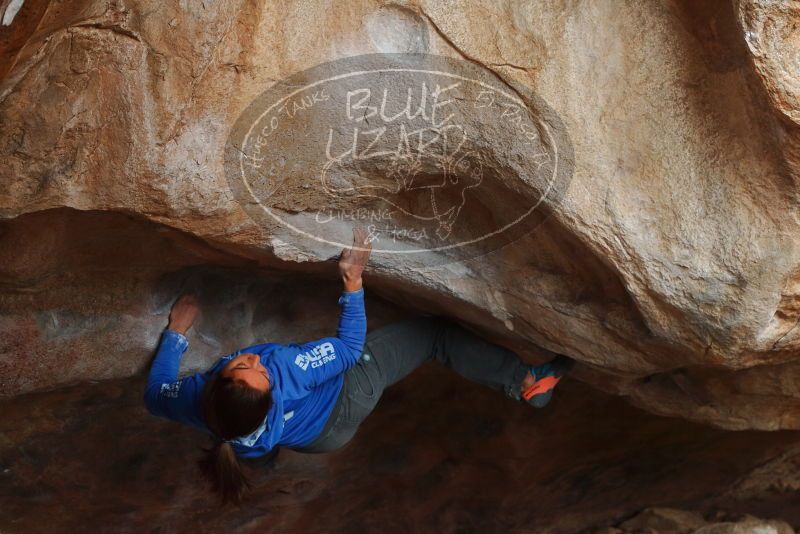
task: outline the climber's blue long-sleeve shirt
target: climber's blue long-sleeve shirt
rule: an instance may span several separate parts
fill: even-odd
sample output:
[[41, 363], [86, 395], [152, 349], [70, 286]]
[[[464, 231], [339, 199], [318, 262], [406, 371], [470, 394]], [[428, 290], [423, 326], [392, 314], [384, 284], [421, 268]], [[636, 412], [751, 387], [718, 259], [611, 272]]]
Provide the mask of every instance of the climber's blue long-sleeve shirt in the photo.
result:
[[338, 301], [342, 306], [336, 337], [327, 337], [300, 345], [295, 343], [286, 344], [266, 343], [248, 347], [221, 358], [207, 371], [177, 379], [181, 355], [188, 349], [188, 340], [181, 334], [168, 329], [164, 332], [150, 371], [144, 395], [144, 402], [150, 413], [189, 425], [211, 434], [202, 416], [201, 399], [203, 387], [212, 375], [220, 371], [230, 359], [244, 353], [258, 354], [270, 377], [274, 403], [261, 427], [252, 434], [234, 441], [233, 446], [237, 455], [245, 457], [263, 456], [276, 445], [294, 447], [306, 445], [318, 436], [331, 412], [343, 384], [343, 373], [355, 364], [362, 355], [367, 327], [364, 306], [364, 288], [354, 291], [344, 291]]

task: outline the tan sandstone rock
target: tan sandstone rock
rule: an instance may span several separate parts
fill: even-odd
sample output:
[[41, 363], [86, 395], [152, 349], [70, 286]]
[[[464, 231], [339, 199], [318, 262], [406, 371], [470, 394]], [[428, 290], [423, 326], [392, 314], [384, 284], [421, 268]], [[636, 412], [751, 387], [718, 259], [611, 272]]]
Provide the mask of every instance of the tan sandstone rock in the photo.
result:
[[[127, 375], [146, 367], [169, 296], [174, 298], [181, 268], [201, 264], [277, 268], [333, 277], [330, 258], [338, 247], [297, 241], [285, 225], [254, 220], [228, 185], [223, 148], [240, 114], [268, 87], [317, 64], [360, 54], [429, 53], [464, 61], [492, 75], [549, 127], [560, 121], [569, 147], [562, 162], [572, 171], [563, 191], [545, 199], [541, 212], [548, 216], [535, 229], [486, 254], [443, 263], [435, 251], [414, 261], [397, 254], [374, 254], [366, 280], [368, 291], [425, 312], [450, 314], [538, 362], [537, 344], [580, 360], [574, 376], [657, 413], [695, 419], [728, 428], [800, 429], [800, 254], [797, 211], [798, 141], [797, 31], [800, 15], [790, 2], [588, 2], [537, 4], [521, 1], [350, 2], [334, 7], [322, 2], [40, 2], [29, 0], [9, 26], [0, 26], [0, 183], [2, 312], [2, 394], [10, 395], [73, 380]], [[469, 197], [458, 227], [466, 233], [497, 222], [504, 209], [530, 203], [541, 190], [520, 175], [531, 163], [517, 153], [513, 133], [489, 122], [473, 136], [477, 154], [451, 173], [464, 183], [480, 160], [488, 188]], [[293, 178], [270, 206], [300, 224], [307, 223], [326, 200]], [[302, 136], [281, 138], [287, 168], [320, 172]], [[33, 343], [41, 366], [69, 365], [67, 371], [55, 377], [19, 370], [16, 360]], [[386, 155], [354, 173], [370, 181], [384, 180], [394, 160]], [[68, 359], [57, 342], [66, 320], [71, 326]], [[109, 342], [121, 342], [126, 362], [109, 361]], [[309, 114], [299, 129], [326, 117]], [[336, 205], [355, 207], [350, 198], [340, 198]], [[342, 164], [339, 179], [356, 166]]]

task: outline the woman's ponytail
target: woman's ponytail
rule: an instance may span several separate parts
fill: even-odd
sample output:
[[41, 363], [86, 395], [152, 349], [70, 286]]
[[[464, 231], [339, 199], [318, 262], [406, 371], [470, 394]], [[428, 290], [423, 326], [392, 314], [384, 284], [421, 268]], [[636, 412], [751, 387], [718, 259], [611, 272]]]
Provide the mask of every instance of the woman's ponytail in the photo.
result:
[[223, 505], [229, 502], [240, 504], [243, 498], [251, 488], [252, 484], [239, 461], [230, 443], [220, 440], [216, 440], [210, 449], [203, 448], [204, 456], [197, 462], [203, 474], [211, 484], [213, 490], [220, 495]]
[[229, 502], [239, 504], [253, 485], [245, 472], [245, 466], [239, 461], [231, 444], [227, 440], [252, 433], [262, 424], [273, 404], [271, 389], [265, 392], [259, 391], [237, 382], [230, 378], [216, 374], [205, 385], [202, 396], [203, 412], [205, 421], [215, 440], [210, 449], [202, 448], [204, 455], [198, 462], [200, 469], [205, 477], [211, 484], [213, 490], [221, 496], [223, 506]]

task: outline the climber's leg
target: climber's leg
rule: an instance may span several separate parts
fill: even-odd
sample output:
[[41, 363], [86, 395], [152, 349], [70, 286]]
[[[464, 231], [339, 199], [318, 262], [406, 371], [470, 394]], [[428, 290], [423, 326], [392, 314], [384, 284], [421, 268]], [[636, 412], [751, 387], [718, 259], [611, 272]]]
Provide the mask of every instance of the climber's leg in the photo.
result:
[[[408, 374], [426, 360], [424, 347], [415, 345], [412, 340], [426, 321], [415, 321], [411, 323], [401, 321], [372, 331], [367, 334], [363, 353], [357, 363], [345, 372], [342, 389], [334, 407], [325, 426], [318, 437], [305, 447], [295, 448], [298, 452], [319, 453], [335, 450], [346, 444], [355, 434], [363, 420], [371, 413], [381, 396], [384, 389]], [[387, 343], [392, 343], [392, 339], [400, 343], [405, 340], [396, 350], [386, 350]], [[371, 345], [373, 340], [382, 340], [378, 345], [379, 352], [375, 352]], [[400, 357], [403, 353], [409, 357]]]
[[367, 334], [364, 351], [358, 362], [345, 373], [342, 391], [325, 427], [318, 438], [306, 447], [296, 449], [302, 452], [326, 452], [340, 448], [354, 436], [361, 422], [373, 411], [385, 388], [398, 382], [426, 361], [435, 360], [472, 381], [502, 392], [518, 401], [521, 397], [523, 381], [528, 374], [529, 366], [522, 362], [513, 351], [489, 342], [449, 319], [441, 317], [419, 317], [386, 325]]
[[451, 320], [443, 317], [419, 317], [384, 326], [368, 335], [366, 345], [374, 356], [376, 372], [386, 387], [402, 379], [424, 362], [430, 360], [435, 360], [470, 380], [502, 392], [513, 399], [519, 399], [522, 382], [529, 369], [513, 351], [489, 342]]
[[574, 362], [570, 358], [539, 348], [540, 352], [549, 353], [553, 358], [548, 362], [539, 366], [531, 367], [520, 360], [516, 353], [499, 345], [490, 342], [450, 319], [442, 317], [419, 317], [383, 327], [368, 335], [367, 344], [374, 356], [377, 372], [385, 386], [393, 385], [426, 360], [435, 360], [470, 380], [502, 392], [508, 397], [518, 400], [522, 397], [530, 404], [539, 408], [543, 407], [549, 402], [555, 386], [563, 375], [567, 373]]

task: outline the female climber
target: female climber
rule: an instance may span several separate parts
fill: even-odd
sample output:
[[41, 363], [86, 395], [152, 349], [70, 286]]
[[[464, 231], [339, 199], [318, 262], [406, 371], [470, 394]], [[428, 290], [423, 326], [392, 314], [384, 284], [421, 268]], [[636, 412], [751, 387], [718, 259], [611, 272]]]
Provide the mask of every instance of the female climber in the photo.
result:
[[363, 229], [355, 228], [353, 246], [342, 251], [338, 266], [345, 287], [338, 301], [342, 306], [336, 335], [301, 344], [264, 343], [248, 347], [221, 358], [207, 371], [178, 379], [179, 360], [189, 345], [185, 335], [200, 311], [194, 296], [182, 295], [173, 306], [148, 377], [143, 400], [150, 413], [195, 427], [213, 437], [214, 444], [199, 462], [202, 471], [224, 503], [240, 501], [252, 484], [238, 459], [272, 458], [280, 445], [299, 452], [316, 453], [332, 451], [345, 445], [375, 406], [385, 388], [404, 378], [426, 360], [435, 360], [470, 379], [540, 408], [547, 404], [559, 379], [570, 369], [574, 361], [560, 354], [541, 366], [529, 367], [512, 351], [490, 343], [452, 321], [441, 317], [420, 317], [391, 324], [367, 333], [362, 275], [372, 247]]

